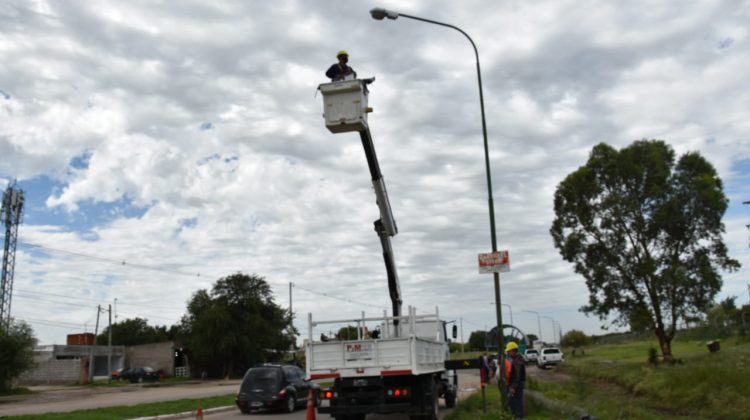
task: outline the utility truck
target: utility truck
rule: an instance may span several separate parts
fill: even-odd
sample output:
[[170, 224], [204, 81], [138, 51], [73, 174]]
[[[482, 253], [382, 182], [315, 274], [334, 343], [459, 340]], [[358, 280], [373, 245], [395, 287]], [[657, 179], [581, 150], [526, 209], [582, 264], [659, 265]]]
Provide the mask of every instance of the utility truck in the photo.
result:
[[[455, 405], [457, 390], [457, 377], [454, 370], [446, 369], [445, 364], [449, 357], [446, 323], [440, 319], [438, 309], [432, 314], [418, 315], [416, 309], [410, 306], [406, 315], [401, 314], [402, 302], [399, 282], [390, 239], [398, 233], [367, 121], [368, 108], [368, 85], [373, 82], [373, 78], [338, 81], [319, 85], [323, 97], [325, 125], [333, 133], [358, 132], [365, 152], [380, 216], [373, 224], [382, 246], [389, 293], [392, 305], [392, 314], [369, 318], [363, 313], [360, 319], [313, 320], [312, 314], [308, 315], [308, 336], [305, 342], [306, 362], [306, 373], [309, 379], [327, 379], [333, 382], [332, 387], [321, 390], [321, 402], [317, 412], [329, 414], [337, 420], [362, 420], [368, 413], [406, 413], [413, 419], [437, 420], [438, 416], [438, 398], [443, 397], [447, 407]], [[314, 328], [326, 325], [347, 325], [356, 324], [357, 337], [315, 337]], [[453, 338], [457, 334], [454, 323]]]

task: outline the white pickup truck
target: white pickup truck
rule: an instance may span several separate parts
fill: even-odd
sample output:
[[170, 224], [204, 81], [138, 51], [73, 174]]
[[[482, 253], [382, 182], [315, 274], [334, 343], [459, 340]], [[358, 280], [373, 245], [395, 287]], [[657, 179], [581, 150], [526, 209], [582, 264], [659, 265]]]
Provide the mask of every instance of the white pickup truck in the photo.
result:
[[559, 348], [553, 347], [548, 347], [540, 350], [537, 359], [537, 366], [543, 369], [549, 366], [554, 366], [559, 364], [564, 361], [564, 355]]
[[[353, 320], [313, 321], [310, 314], [308, 320], [310, 333], [305, 343], [306, 361], [306, 374], [309, 379], [329, 379], [334, 381], [332, 388], [321, 390], [319, 413], [328, 413], [336, 419], [357, 420], [370, 413], [405, 413], [414, 418], [436, 420], [438, 413], [438, 397], [444, 397], [447, 408], [455, 405], [457, 391], [457, 378], [455, 371], [445, 369], [445, 361], [449, 358], [448, 343], [444, 322], [440, 320], [437, 313], [429, 315], [416, 315], [416, 310], [409, 306], [409, 315], [400, 317], [361, 318]], [[358, 338], [353, 340], [328, 339], [324, 341], [314, 341], [313, 329], [324, 324], [348, 324], [357, 324]], [[373, 338], [371, 332], [365, 328], [368, 323], [377, 325], [377, 338]]]

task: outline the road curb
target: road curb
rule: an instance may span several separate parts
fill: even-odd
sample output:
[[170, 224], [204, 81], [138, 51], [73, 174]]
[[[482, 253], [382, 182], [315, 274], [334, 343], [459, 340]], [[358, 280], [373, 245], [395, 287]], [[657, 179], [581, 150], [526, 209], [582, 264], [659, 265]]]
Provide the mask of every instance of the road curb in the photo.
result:
[[[167, 414], [155, 416], [151, 416], [135, 418], [129, 420], [154, 420], [190, 418], [195, 418], [197, 415], [197, 410], [192, 410], [194, 411], [190, 411], [172, 414]], [[237, 408], [233, 405], [229, 406], [224, 406], [207, 409], [202, 410], [204, 415], [215, 413], [231, 411]]]

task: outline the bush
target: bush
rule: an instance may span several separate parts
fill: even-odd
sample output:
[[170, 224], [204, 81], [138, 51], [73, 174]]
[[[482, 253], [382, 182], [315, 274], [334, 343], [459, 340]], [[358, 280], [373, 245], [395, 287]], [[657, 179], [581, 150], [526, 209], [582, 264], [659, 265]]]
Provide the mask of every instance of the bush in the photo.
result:
[[11, 320], [8, 327], [0, 326], [0, 393], [6, 393], [10, 392], [13, 379], [17, 378], [20, 374], [34, 366], [33, 357], [33, 351], [36, 344], [36, 340], [33, 336], [33, 332], [30, 326], [24, 322], [18, 322]]

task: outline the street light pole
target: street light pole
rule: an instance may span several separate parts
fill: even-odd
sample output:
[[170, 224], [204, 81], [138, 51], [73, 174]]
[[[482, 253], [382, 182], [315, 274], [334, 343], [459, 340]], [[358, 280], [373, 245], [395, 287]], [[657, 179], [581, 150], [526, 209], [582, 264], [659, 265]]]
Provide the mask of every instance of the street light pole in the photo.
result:
[[538, 323], [538, 340], [540, 341], [544, 341], [542, 340], [541, 329], [540, 315], [539, 313], [534, 311], [525, 310], [522, 312], [526, 312], [536, 314]]
[[509, 308], [510, 320], [510, 324], [513, 325], [514, 325], [513, 316], [512, 308], [511, 305], [507, 304], [502, 304], [502, 306], [507, 306]]
[[[456, 26], [436, 21], [396, 12], [380, 8], [373, 8], [370, 12], [373, 19], [382, 20], [385, 18], [392, 20], [402, 17], [446, 27], [456, 30], [466, 37], [470, 42], [475, 54], [477, 77], [479, 90], [481, 117], [485, 163], [490, 222], [491, 244], [493, 253], [497, 252], [497, 241], [495, 225], [494, 206], [491, 178], [488, 141], [482, 83], [479, 57], [477, 48], [474, 42], [468, 34]], [[498, 336], [498, 349], [500, 366], [504, 366], [504, 341], [502, 324], [501, 297], [499, 279], [499, 273], [493, 272]], [[503, 406], [506, 406], [506, 398], [505, 385], [504, 381], [498, 380], [499, 387], [501, 392]]]
[[545, 318], [551, 320], [552, 324], [552, 338], [554, 341], [555, 337], [555, 323], [556, 321], [552, 318], [548, 316], [542, 316]]

